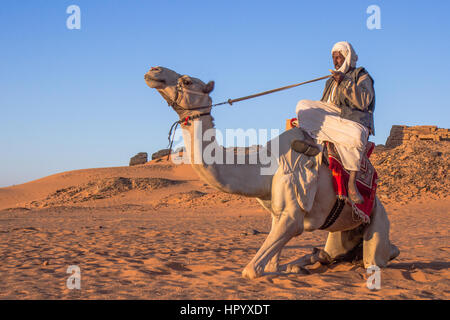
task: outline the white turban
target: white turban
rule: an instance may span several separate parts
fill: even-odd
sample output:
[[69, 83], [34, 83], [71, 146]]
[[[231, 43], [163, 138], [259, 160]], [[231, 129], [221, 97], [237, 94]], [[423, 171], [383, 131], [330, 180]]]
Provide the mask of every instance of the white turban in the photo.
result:
[[358, 57], [350, 43], [345, 41], [341, 41], [343, 42], [339, 42], [334, 45], [331, 52], [339, 52], [344, 56], [345, 60], [341, 67], [337, 70], [335, 71], [339, 71], [345, 73], [349, 70], [350, 66], [351, 67], [355, 68]]

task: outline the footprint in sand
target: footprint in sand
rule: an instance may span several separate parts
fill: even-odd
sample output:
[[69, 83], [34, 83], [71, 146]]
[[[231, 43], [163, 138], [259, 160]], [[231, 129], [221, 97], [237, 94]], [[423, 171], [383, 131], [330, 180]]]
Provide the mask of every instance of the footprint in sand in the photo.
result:
[[410, 279], [420, 282], [428, 282], [429, 280], [427, 278], [426, 274], [420, 270], [416, 270], [418, 271], [412, 272], [408, 275], [412, 278]]
[[139, 271], [149, 274], [160, 275], [167, 275], [171, 273], [170, 269], [171, 270], [181, 272], [193, 271], [186, 267], [185, 263], [176, 262], [172, 261], [166, 262], [156, 257], [152, 257], [144, 260], [142, 268], [139, 268]]
[[176, 262], [169, 262], [164, 265], [164, 266], [177, 271], [191, 271], [191, 269], [187, 268], [184, 264]]
[[335, 272], [348, 272], [356, 269], [358, 268], [354, 265], [350, 263], [338, 263], [328, 267], [329, 270]]
[[15, 228], [11, 230], [15, 231], [19, 231], [25, 233], [38, 232], [39, 230], [33, 227], [24, 227], [22, 228]]
[[387, 270], [383, 271], [384, 276], [387, 277], [387, 274], [390, 279], [399, 280], [407, 280], [421, 282], [427, 282], [435, 280], [433, 275], [424, 273], [422, 270], [416, 270], [418, 269], [409, 271], [393, 270]]

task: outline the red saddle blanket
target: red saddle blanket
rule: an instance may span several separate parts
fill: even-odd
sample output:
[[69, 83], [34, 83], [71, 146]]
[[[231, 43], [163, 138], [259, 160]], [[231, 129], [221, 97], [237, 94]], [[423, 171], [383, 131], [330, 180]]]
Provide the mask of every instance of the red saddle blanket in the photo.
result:
[[358, 216], [365, 222], [370, 222], [370, 217], [375, 199], [377, 184], [377, 174], [375, 169], [371, 163], [369, 158], [375, 146], [375, 144], [369, 141], [366, 145], [364, 155], [361, 161], [361, 168], [357, 175], [356, 182], [358, 190], [365, 200], [362, 204], [353, 204], [348, 197], [348, 187], [349, 173], [343, 166], [338, 153], [333, 144], [327, 142], [327, 146], [329, 165], [333, 178], [333, 184], [337, 197], [348, 200], [347, 201], [352, 205], [354, 213]]

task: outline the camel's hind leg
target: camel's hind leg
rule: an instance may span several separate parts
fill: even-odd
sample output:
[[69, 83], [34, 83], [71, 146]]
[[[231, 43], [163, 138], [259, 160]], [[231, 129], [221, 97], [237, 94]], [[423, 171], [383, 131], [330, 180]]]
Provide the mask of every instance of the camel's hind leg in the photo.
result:
[[365, 228], [363, 236], [363, 257], [364, 267], [367, 268], [373, 265], [380, 267], [385, 267], [389, 261], [397, 257], [400, 252], [398, 248], [389, 241], [389, 233], [390, 225], [385, 208], [384, 207], [377, 197], [374, 209], [373, 209], [371, 217], [371, 223]]
[[354, 249], [363, 241], [363, 230], [360, 226], [356, 228], [351, 230], [343, 231], [329, 232], [325, 246], [324, 251], [328, 254], [332, 261], [338, 260], [342, 257], [346, 256]]
[[377, 197], [376, 202], [371, 217], [371, 223], [366, 227], [361, 226], [351, 230], [336, 232], [330, 232], [328, 236], [324, 251], [330, 256], [332, 260], [337, 260], [350, 254], [352, 250], [362, 242], [363, 246], [363, 263], [366, 268], [372, 265], [382, 267], [386, 266], [388, 262], [398, 256], [399, 252], [398, 248], [389, 241], [389, 232], [390, 224], [385, 209]]

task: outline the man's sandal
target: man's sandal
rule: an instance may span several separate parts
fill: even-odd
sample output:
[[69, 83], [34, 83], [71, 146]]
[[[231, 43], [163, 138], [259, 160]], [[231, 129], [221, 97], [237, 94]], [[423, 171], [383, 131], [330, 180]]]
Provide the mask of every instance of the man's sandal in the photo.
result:
[[308, 156], [316, 156], [320, 151], [320, 149], [316, 146], [310, 144], [304, 141], [298, 140], [293, 140], [291, 143], [291, 149], [299, 153], [302, 153]]

